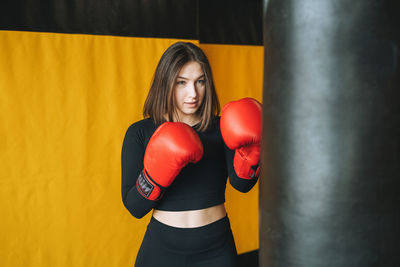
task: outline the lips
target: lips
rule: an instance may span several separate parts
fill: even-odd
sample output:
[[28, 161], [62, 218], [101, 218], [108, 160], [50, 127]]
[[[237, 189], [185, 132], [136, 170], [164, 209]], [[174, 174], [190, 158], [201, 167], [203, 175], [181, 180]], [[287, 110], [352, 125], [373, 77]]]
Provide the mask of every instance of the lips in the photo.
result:
[[198, 102], [199, 101], [195, 101], [193, 102], [184, 102], [185, 105], [189, 107], [196, 107]]

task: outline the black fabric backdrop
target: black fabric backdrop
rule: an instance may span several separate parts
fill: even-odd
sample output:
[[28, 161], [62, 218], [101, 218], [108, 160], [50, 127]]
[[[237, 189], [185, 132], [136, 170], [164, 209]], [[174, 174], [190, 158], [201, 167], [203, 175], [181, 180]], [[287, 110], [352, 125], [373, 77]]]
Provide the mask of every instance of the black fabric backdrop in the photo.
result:
[[262, 45], [262, 0], [235, 0], [231, 1], [225, 0], [221, 1], [201, 0], [192, 1], [178, 0], [161, 0], [157, 1], [135, 0], [74, 0], [19, 0], [15, 1], [7, 0], [0, 3], [0, 29], [5, 30], [92, 34], [143, 37], [193, 39], [198, 40], [202, 43]]

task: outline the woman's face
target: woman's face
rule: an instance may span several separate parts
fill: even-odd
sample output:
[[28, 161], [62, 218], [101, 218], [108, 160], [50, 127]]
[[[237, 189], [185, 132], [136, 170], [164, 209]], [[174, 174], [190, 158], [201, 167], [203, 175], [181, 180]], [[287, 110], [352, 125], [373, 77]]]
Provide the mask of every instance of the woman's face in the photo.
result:
[[178, 74], [174, 87], [175, 92], [175, 97], [176, 109], [178, 116], [178, 120], [186, 123], [190, 125], [197, 123], [199, 119], [196, 115], [196, 112], [200, 107], [204, 97], [205, 93], [205, 76], [203, 71], [199, 63], [194, 61], [190, 61], [183, 66]]

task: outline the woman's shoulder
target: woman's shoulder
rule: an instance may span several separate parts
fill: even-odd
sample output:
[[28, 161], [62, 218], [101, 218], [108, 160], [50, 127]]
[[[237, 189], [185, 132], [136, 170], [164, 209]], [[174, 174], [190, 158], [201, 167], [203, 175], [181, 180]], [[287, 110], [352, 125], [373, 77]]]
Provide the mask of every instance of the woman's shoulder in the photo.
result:
[[150, 132], [152, 132], [155, 130], [156, 126], [153, 119], [151, 118], [145, 118], [131, 124], [128, 128], [126, 133], [128, 136], [131, 135], [141, 135], [141, 136], [145, 135]]
[[130, 128], [140, 128], [153, 127], [155, 124], [153, 119], [151, 118], [146, 118], [142, 119], [133, 123], [128, 127]]

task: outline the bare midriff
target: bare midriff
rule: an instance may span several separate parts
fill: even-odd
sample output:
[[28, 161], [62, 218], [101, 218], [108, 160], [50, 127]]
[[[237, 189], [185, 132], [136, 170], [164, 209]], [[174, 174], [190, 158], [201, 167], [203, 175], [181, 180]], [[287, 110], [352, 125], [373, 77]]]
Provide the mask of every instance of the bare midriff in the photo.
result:
[[212, 223], [226, 216], [226, 212], [224, 204], [220, 204], [215, 206], [203, 209], [196, 210], [182, 211], [166, 211], [154, 209], [153, 213], [153, 217], [157, 220], [167, 225], [175, 227], [184, 228], [192, 228], [204, 226], [208, 224]]

